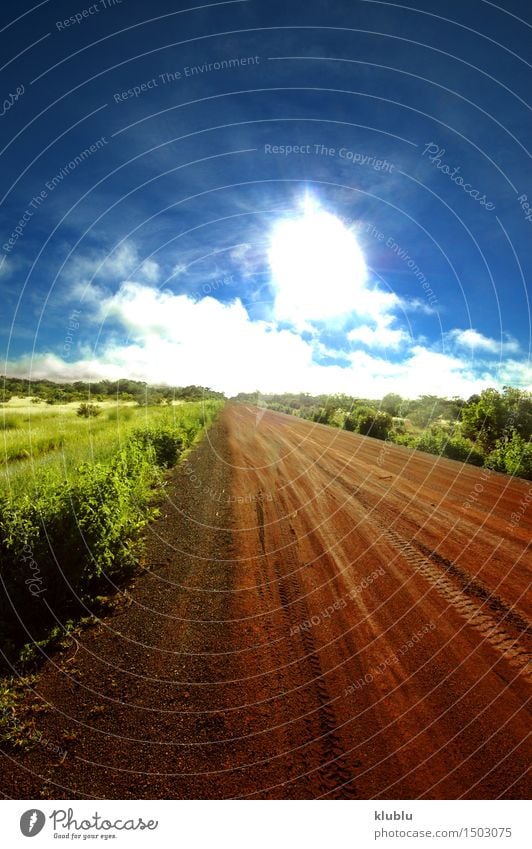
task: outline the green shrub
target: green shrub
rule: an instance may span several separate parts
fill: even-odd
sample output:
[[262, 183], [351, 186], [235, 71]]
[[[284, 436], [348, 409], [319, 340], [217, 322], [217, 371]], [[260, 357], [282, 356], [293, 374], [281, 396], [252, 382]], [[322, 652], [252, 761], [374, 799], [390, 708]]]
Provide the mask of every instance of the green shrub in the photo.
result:
[[417, 448], [417, 439], [415, 435], [407, 432], [404, 433], [398, 432], [395, 428], [390, 431], [389, 435], [389, 439], [394, 443], [398, 445], [402, 445], [406, 447], [413, 448]]
[[96, 404], [83, 402], [85, 403], [81, 403], [76, 412], [78, 416], [87, 418], [91, 418], [96, 417], [100, 415], [102, 411]]
[[506, 473], [505, 453], [504, 446], [500, 445], [488, 454], [484, 464], [486, 468], [503, 473]]
[[532, 443], [526, 440], [514, 430], [510, 438], [506, 437], [498, 440], [495, 448], [488, 456], [485, 463], [486, 467], [530, 480], [532, 480]]
[[446, 457], [479, 466], [483, 466], [484, 462], [484, 453], [469, 440], [459, 435], [454, 435], [445, 442], [443, 448], [443, 453]]
[[365, 407], [355, 411], [357, 422], [357, 431], [362, 434], [380, 439], [386, 439], [392, 426], [392, 418], [387, 412], [381, 412], [369, 407]]
[[44, 488], [35, 496], [10, 505], [5, 498], [0, 504], [0, 571], [4, 592], [0, 600], [0, 637], [17, 645], [26, 634], [24, 624], [29, 628], [31, 637], [37, 639], [52, 622], [51, 609], [56, 616], [65, 611], [80, 608], [80, 602], [92, 594], [104, 578], [111, 579], [129, 572], [135, 562], [132, 545], [149, 516], [146, 506], [149, 496], [149, 485], [153, 478], [153, 463], [141, 451], [130, 446], [118, 455], [108, 467], [97, 464], [80, 467], [75, 483], [59, 488]]
[[444, 429], [436, 426], [425, 431], [415, 442], [415, 448], [422, 451], [479, 466], [484, 464], [484, 454], [473, 442], [463, 437], [457, 432], [451, 435]]
[[350, 413], [346, 415], [343, 426], [344, 429], [349, 432], [353, 432], [356, 430], [357, 422], [356, 418]]
[[[136, 444], [144, 450], [152, 448], [154, 452], [154, 461], [159, 467], [168, 468], [175, 465], [185, 443], [185, 438], [183, 434], [163, 427], [157, 428], [148, 428], [135, 431], [130, 438], [132, 444]], [[199, 432], [197, 427], [195, 433]]]
[[446, 437], [443, 433], [429, 429], [423, 432], [421, 436], [416, 440], [415, 446], [418, 450], [435, 455], [440, 455], [443, 453]]

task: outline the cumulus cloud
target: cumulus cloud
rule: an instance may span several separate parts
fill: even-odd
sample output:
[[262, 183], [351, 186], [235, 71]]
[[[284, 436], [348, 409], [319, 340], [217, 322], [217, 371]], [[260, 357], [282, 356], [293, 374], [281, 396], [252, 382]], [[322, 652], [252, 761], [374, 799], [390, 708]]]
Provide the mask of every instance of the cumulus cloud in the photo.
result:
[[464, 348], [468, 348], [472, 351], [478, 350], [484, 352], [493, 354], [510, 353], [519, 353], [519, 345], [517, 341], [510, 338], [497, 340], [487, 337], [473, 328], [464, 330], [458, 329], [453, 329], [449, 334], [450, 339], [459, 347]]
[[354, 343], [360, 342], [370, 348], [375, 348], [397, 350], [403, 345], [410, 341], [410, 337], [403, 329], [390, 327], [390, 321], [381, 322], [374, 327], [365, 324], [355, 328], [348, 332], [347, 336], [348, 340]]
[[[304, 391], [328, 394], [337, 392], [377, 398], [391, 391], [410, 397], [425, 394], [468, 396], [488, 386], [510, 384], [526, 388], [532, 385], [531, 367], [507, 356], [519, 353], [519, 344], [510, 337], [497, 341], [474, 329], [453, 329], [443, 336], [448, 353], [427, 347], [400, 326], [399, 311], [426, 310], [426, 304], [402, 301], [395, 293], [381, 289], [370, 278], [365, 262], [353, 235], [338, 220], [310, 204], [302, 217], [281, 221], [269, 253], [271, 297], [266, 311], [248, 311], [239, 297], [223, 302], [211, 296], [217, 289], [202, 272], [203, 285], [190, 296], [190, 263], [171, 261], [171, 278], [181, 286], [181, 293], [156, 287], [162, 280], [161, 266], [151, 257], [142, 256], [134, 243], [125, 242], [112, 251], [74, 255], [63, 273], [70, 296], [82, 301], [86, 336], [97, 327], [98, 348], [81, 347], [77, 362], [46, 351], [8, 364], [8, 373], [61, 380], [130, 378], [174, 385], [201, 384], [232, 394], [242, 391]], [[225, 247], [239, 280], [249, 280], [261, 268], [263, 274], [267, 257], [250, 244], [244, 243]], [[495, 366], [493, 355], [506, 356]]]
[[358, 350], [343, 355], [348, 366], [321, 364], [315, 360], [315, 340], [306, 340], [293, 330], [280, 327], [269, 321], [252, 321], [240, 299], [225, 304], [212, 297], [195, 300], [185, 295], [159, 290], [146, 284], [128, 281], [122, 284], [117, 291], [100, 300], [94, 319], [115, 329], [95, 352], [86, 349], [78, 361], [66, 362], [48, 353], [10, 363], [9, 373], [61, 379], [113, 379], [124, 377], [174, 385], [201, 384], [233, 394], [239, 391], [304, 391], [327, 394], [337, 392], [377, 398], [392, 390], [411, 397], [422, 393], [467, 396], [488, 386], [507, 382], [523, 386], [532, 384], [532, 370], [514, 362], [507, 363], [507, 371], [495, 373], [487, 368], [479, 375], [470, 362], [461, 357], [432, 351], [420, 345], [410, 346], [399, 361], [392, 361], [375, 352]]

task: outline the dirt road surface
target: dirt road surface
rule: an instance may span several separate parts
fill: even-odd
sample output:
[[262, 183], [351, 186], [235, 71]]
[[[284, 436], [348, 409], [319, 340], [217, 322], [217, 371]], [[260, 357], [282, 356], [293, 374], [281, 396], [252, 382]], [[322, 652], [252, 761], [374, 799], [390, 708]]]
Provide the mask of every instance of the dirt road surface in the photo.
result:
[[257, 408], [230, 405], [189, 460], [170, 475], [160, 502], [161, 517], [148, 528], [144, 572], [119, 596], [116, 611], [83, 633], [75, 645], [48, 659], [19, 714], [38, 740], [28, 752], [3, 754], [3, 794], [17, 798], [260, 798], [410, 799], [415, 798], [523, 798], [527, 793], [530, 674], [530, 609], [526, 601], [531, 575], [532, 505], [530, 483]]

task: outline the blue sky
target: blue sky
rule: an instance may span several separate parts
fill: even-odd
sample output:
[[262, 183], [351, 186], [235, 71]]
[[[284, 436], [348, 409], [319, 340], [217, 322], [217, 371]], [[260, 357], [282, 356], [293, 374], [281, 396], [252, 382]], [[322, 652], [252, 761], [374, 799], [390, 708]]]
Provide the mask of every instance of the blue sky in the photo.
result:
[[413, 5], [365, 0], [311, 2], [141, 3], [136, 0], [21, 3], [1, 9], [2, 85], [0, 284], [3, 296], [0, 322], [6, 373], [55, 379], [134, 378], [177, 385], [199, 383], [227, 391], [279, 391], [342, 392], [376, 398], [391, 390], [413, 397], [423, 392], [466, 396], [488, 385], [531, 387], [529, 282], [531, 269], [532, 173], [529, 149], [532, 15], [528, 2], [417, 2]]

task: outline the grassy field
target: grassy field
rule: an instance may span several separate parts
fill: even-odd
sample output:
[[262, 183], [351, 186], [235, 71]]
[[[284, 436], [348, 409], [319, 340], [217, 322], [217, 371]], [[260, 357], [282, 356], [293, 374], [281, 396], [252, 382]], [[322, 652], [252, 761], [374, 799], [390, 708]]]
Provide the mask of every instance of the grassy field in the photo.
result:
[[0, 662], [33, 661], [51, 638], [62, 639], [66, 626], [57, 625], [58, 621], [74, 626], [94, 600], [108, 593], [137, 567], [140, 533], [153, 514], [152, 499], [166, 470], [175, 465], [214, 419], [224, 402], [212, 400], [146, 407], [108, 402], [98, 403], [99, 413], [86, 419], [78, 415], [79, 403], [60, 405], [34, 405], [13, 399], [2, 408], [0, 419], [3, 461], [0, 499]]
[[0, 406], [0, 490], [11, 498], [74, 479], [81, 464], [108, 462], [126, 442], [129, 435], [136, 429], [150, 427], [174, 428], [194, 435], [197, 431], [196, 425], [205, 405], [205, 412], [210, 413], [212, 402], [175, 403], [170, 406], [140, 407], [135, 403], [117, 403], [106, 401], [94, 405], [102, 412], [96, 417], [82, 418], [77, 415], [79, 402], [60, 405], [33, 404], [24, 399], [15, 398]]

